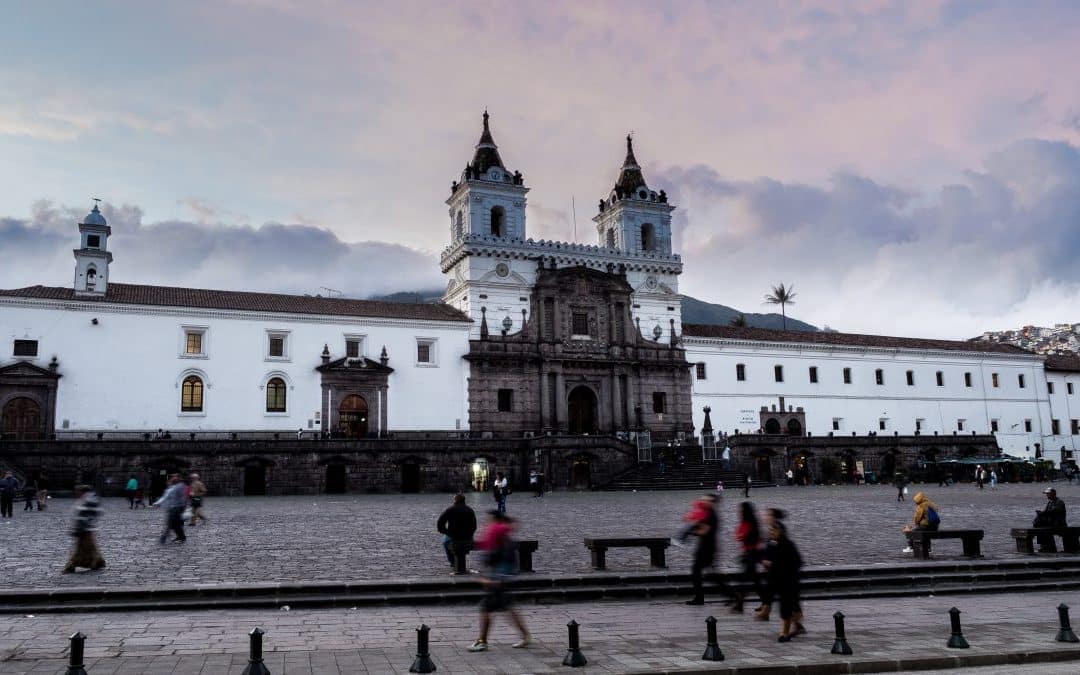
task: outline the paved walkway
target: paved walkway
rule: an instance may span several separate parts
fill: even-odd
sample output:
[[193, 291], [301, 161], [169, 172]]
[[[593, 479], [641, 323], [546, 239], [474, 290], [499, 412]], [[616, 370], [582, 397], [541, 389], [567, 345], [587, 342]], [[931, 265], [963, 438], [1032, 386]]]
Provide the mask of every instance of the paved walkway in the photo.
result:
[[[807, 665], [873, 661], [887, 663], [916, 656], [947, 658], [1022, 652], [1070, 653], [1080, 660], [1080, 646], [1055, 643], [1058, 603], [1080, 605], [1080, 593], [911, 598], [894, 600], [806, 602], [808, 634], [784, 645], [776, 642], [777, 623], [765, 624], [728, 612], [719, 602], [693, 608], [677, 602], [610, 602], [585, 604], [521, 606], [537, 643], [522, 651], [509, 648], [517, 638], [506, 619], [497, 616], [488, 653], [470, 654], [465, 649], [476, 635], [476, 610], [466, 607], [439, 607], [293, 611], [210, 611], [193, 614], [172, 613], [49, 615], [6, 620], [0, 626], [0, 673], [61, 673], [65, 665], [67, 636], [79, 629], [87, 635], [87, 667], [90, 675], [109, 673], [239, 674], [246, 664], [247, 632], [256, 624], [265, 630], [266, 663], [274, 675], [302, 673], [406, 673], [415, 653], [415, 627], [423, 621], [431, 627], [431, 655], [442, 673], [537, 673], [569, 670], [560, 665], [566, 650], [566, 623], [573, 618], [581, 624], [581, 647], [590, 664], [583, 672], [635, 672], [800, 664]], [[699, 660], [705, 645], [704, 618], [710, 614], [718, 616], [719, 642], [727, 660], [717, 665]], [[833, 611], [844, 611], [853, 657], [836, 657], [829, 653], [833, 637]], [[947, 650], [950, 606], [959, 605], [970, 650]], [[1043, 673], [1078, 672], [1080, 662], [1041, 666]]]
[[[101, 572], [60, 576], [72, 540], [66, 534], [71, 501], [55, 499], [46, 512], [24, 512], [18, 503], [13, 520], [0, 521], [0, 580], [15, 588], [187, 584], [195, 582], [331, 580], [362, 580], [443, 575], [449, 570], [433, 523], [450, 498], [446, 495], [323, 495], [310, 497], [210, 498], [206, 504], [211, 523], [191, 530], [187, 544], [162, 546], [156, 542], [163, 516], [160, 510], [129, 511], [123, 499], [107, 499], [99, 538], [109, 567]], [[892, 487], [865, 486], [836, 488], [771, 488], [751, 493], [759, 507], [778, 506], [788, 511], [792, 533], [809, 565], [891, 564], [911, 561], [898, 529], [911, 518], [912, 502], [897, 503]], [[510, 496], [510, 513], [521, 520], [520, 537], [540, 540], [534, 567], [541, 573], [589, 574], [589, 558], [581, 539], [590, 535], [672, 535], [695, 492], [641, 492], [637, 493], [555, 493], [538, 500], [523, 492]], [[983, 550], [988, 559], [1017, 558], [1008, 528], [1030, 523], [1035, 509], [1043, 505], [1042, 484], [1021, 484], [981, 490], [971, 485], [927, 489], [940, 508], [944, 527], [984, 527]], [[610, 571], [648, 571], [648, 557], [638, 549], [614, 549], [607, 554]], [[728, 491], [723, 505], [725, 558], [734, 566], [731, 537], [742, 492]], [[1056, 484], [1069, 508], [1080, 508], [1080, 485]], [[677, 571], [689, 568], [689, 551], [671, 548], [668, 563]], [[935, 546], [935, 555], [945, 560], [961, 553], [958, 542]], [[470, 502], [479, 512], [493, 506], [487, 493], [470, 495]]]

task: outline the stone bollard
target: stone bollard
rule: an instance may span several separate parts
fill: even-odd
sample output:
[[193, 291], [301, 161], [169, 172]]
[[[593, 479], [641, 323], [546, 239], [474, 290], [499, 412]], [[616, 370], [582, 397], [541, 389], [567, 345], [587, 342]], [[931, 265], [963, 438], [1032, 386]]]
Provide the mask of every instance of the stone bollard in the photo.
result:
[[270, 672], [263, 662], [263, 637], [265, 633], [261, 628], [256, 627], [250, 631], [249, 663], [241, 675], [270, 675]]
[[575, 620], [571, 620], [567, 625], [568, 629], [569, 644], [568, 651], [561, 665], [572, 667], [581, 667], [587, 665], [587, 659], [580, 650], [579, 635], [579, 625]]
[[962, 633], [961, 628], [960, 617], [961, 611], [954, 606], [949, 611], [951, 622], [951, 635], [947, 643], [947, 647], [963, 649], [969, 648], [969, 645]]
[[417, 654], [409, 670], [412, 673], [431, 673], [436, 671], [437, 667], [430, 658], [429, 645], [429, 627], [422, 623], [417, 629]]
[[1062, 603], [1058, 607], [1060, 627], [1056, 637], [1056, 641], [1061, 642], [1066, 642], [1075, 643], [1080, 641], [1071, 628], [1069, 613], [1069, 607]]
[[714, 616], [710, 616], [706, 619], [707, 635], [707, 645], [702, 658], [703, 660], [714, 661], [723, 661], [725, 658], [718, 644], [716, 625], [717, 621]]
[[830, 653], [837, 655], [852, 655], [853, 651], [846, 640], [845, 627], [844, 620], [845, 618], [842, 612], [838, 611], [833, 615], [835, 626], [835, 640]]
[[86, 636], [79, 631], [70, 636], [70, 651], [69, 666], [64, 675], [87, 675], [84, 664], [84, 645]]

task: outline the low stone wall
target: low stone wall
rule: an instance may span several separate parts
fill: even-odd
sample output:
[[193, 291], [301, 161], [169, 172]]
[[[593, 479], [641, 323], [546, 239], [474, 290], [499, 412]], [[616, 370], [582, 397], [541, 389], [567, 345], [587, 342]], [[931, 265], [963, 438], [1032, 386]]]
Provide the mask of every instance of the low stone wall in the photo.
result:
[[612, 437], [562, 436], [530, 439], [437, 439], [324, 441], [306, 440], [79, 440], [8, 442], [0, 444], [0, 470], [12, 469], [21, 479], [45, 477], [52, 492], [63, 492], [84, 481], [106, 496], [120, 495], [129, 477], [134, 474], [153, 497], [161, 493], [166, 475], [173, 472], [197, 472], [215, 495], [269, 494], [320, 494], [328, 492], [449, 492], [477, 487], [474, 464], [486, 463], [489, 484], [497, 472], [504, 472], [515, 489], [527, 490], [530, 470], [543, 471], [547, 484], [554, 489], [589, 489], [599, 487], [636, 463], [633, 447]]

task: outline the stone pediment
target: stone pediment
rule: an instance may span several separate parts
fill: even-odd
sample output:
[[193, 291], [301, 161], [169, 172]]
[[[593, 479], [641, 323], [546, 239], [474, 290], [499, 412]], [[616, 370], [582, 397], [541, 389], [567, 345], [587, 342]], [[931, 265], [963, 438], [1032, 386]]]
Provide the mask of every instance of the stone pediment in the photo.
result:
[[32, 363], [24, 361], [19, 361], [0, 368], [0, 377], [20, 377], [41, 378], [57, 379], [62, 376], [53, 370], [48, 368], [43, 368]]
[[377, 361], [365, 357], [357, 358], [353, 358], [343, 357], [318, 366], [316, 370], [322, 373], [366, 373], [388, 375], [394, 371], [394, 369]]

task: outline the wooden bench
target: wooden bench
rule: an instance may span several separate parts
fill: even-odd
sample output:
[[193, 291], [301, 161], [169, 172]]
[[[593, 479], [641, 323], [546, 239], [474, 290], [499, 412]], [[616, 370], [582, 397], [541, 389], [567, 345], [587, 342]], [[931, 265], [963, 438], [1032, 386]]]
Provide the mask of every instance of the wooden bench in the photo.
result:
[[908, 533], [911, 539], [915, 559], [924, 560], [930, 559], [931, 541], [935, 539], [962, 539], [963, 556], [975, 558], [981, 557], [981, 547], [980, 543], [984, 536], [984, 530], [978, 530], [940, 530], [936, 531], [924, 530], [914, 530]]
[[1010, 532], [1016, 543], [1017, 551], [1021, 553], [1034, 554], [1033, 539], [1040, 538], [1039, 552], [1050, 553], [1057, 552], [1055, 536], [1060, 536], [1062, 540], [1062, 550], [1067, 553], [1080, 553], [1080, 527], [1043, 527], [1013, 528]]
[[620, 537], [618, 538], [584, 538], [584, 546], [590, 550], [593, 569], [600, 570], [606, 569], [606, 552], [608, 548], [639, 547], [648, 548], [650, 553], [650, 562], [653, 567], [666, 568], [665, 550], [670, 546], [670, 537]]
[[[538, 540], [515, 540], [515, 549], [517, 553], [518, 561], [517, 567], [519, 572], [533, 572], [533, 555], [538, 549]], [[468, 574], [466, 562], [468, 553], [476, 547], [476, 542], [453, 542], [452, 547], [455, 559], [455, 573], [460, 574]]]

